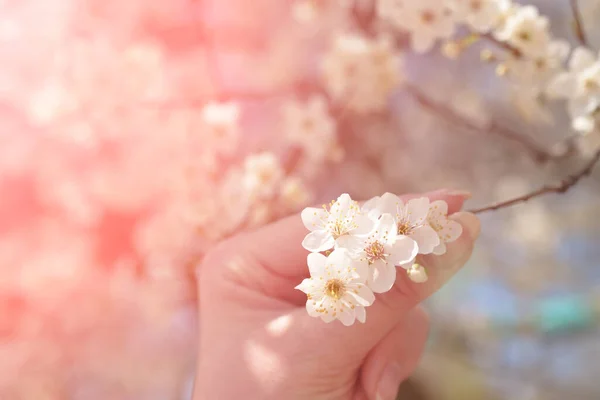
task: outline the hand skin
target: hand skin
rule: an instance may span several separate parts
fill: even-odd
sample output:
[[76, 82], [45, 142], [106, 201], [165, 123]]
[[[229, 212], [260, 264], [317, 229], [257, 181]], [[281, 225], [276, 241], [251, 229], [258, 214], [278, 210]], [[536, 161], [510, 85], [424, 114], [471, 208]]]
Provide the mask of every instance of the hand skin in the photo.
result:
[[[414, 371], [425, 344], [428, 331], [428, 316], [418, 304], [437, 290], [455, 274], [469, 258], [480, 229], [479, 220], [471, 213], [459, 212], [466, 197], [465, 193], [443, 190], [425, 194], [432, 200], [442, 199], [448, 203], [452, 217], [463, 225], [463, 233], [457, 241], [448, 244], [447, 254], [440, 256], [421, 256], [416, 260], [427, 268], [429, 279], [426, 283], [413, 283], [400, 271], [395, 285], [390, 292], [376, 295], [376, 302], [367, 309], [367, 322], [345, 327], [338, 321], [327, 324], [317, 318], [310, 317], [305, 310], [306, 295], [293, 288], [309, 275], [306, 260], [308, 252], [301, 247], [301, 241], [307, 233], [298, 214], [223, 242], [207, 255], [198, 271], [200, 327], [199, 353], [193, 400], [302, 400], [351, 400], [394, 400], [399, 386]], [[403, 199], [423, 196], [407, 195]]]

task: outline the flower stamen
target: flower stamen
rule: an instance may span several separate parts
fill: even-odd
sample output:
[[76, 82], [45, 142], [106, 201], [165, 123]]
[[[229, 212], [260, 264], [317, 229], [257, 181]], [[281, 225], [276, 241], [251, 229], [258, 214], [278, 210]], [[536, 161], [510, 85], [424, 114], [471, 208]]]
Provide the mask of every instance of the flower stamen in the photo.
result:
[[331, 279], [326, 282], [325, 287], [325, 294], [330, 297], [338, 300], [345, 294], [346, 290], [345, 284], [341, 280], [337, 279]]
[[366, 257], [369, 264], [373, 264], [376, 260], [382, 260], [386, 257], [384, 245], [378, 241], [376, 241], [368, 245], [365, 249]]

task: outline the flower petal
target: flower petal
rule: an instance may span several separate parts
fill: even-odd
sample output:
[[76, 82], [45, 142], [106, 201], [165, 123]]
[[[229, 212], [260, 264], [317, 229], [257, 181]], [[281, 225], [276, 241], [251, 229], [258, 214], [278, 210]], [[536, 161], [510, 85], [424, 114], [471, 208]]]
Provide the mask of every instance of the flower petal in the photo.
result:
[[439, 245], [434, 248], [433, 253], [433, 254], [437, 255], [441, 255], [445, 254], [447, 249], [446, 246], [445, 242], [441, 241]]
[[368, 285], [371, 290], [375, 293], [384, 293], [390, 290], [393, 286], [395, 282], [396, 278], [396, 269], [392, 264], [388, 264], [381, 260], [378, 260], [370, 266], [372, 270], [369, 278]]
[[348, 194], [344, 193], [338, 197], [338, 198], [333, 204], [330, 209], [330, 218], [334, 220], [344, 216], [350, 212], [350, 209], [356, 202], [352, 200]]
[[321, 208], [317, 208], [309, 207], [304, 209], [301, 213], [301, 218], [304, 225], [309, 231], [313, 231], [321, 229], [325, 224], [327, 220], [328, 212]]
[[569, 98], [574, 96], [577, 88], [575, 79], [573, 75], [569, 73], [561, 73], [556, 76], [548, 85], [546, 89], [546, 94], [551, 98]]
[[431, 203], [430, 204], [428, 218], [437, 218], [441, 216], [446, 216], [448, 213], [448, 206], [446, 202], [442, 200], [437, 200]]
[[387, 213], [382, 215], [380, 219], [377, 222], [374, 228], [373, 237], [383, 243], [393, 243], [397, 236], [397, 224], [395, 219], [392, 214]]
[[307, 313], [312, 317], [318, 317], [322, 314], [317, 311], [317, 304], [314, 300], [310, 299], [308, 301], [307, 299], [306, 307]]
[[306, 278], [298, 285], [294, 288], [308, 294], [309, 293], [313, 290], [314, 286], [314, 282], [311, 278]]
[[303, 240], [302, 245], [306, 250], [313, 252], [319, 252], [328, 250], [334, 247], [335, 241], [331, 235], [327, 232], [323, 230], [315, 230], [308, 234]]
[[436, 246], [440, 243], [439, 237], [436, 231], [427, 224], [426, 224], [413, 230], [413, 231], [410, 235], [411, 238], [417, 242], [418, 248], [420, 254], [427, 254], [431, 253]]
[[349, 251], [352, 255], [356, 255], [363, 249], [364, 245], [364, 238], [352, 235], [343, 235], [335, 240], [335, 248], [345, 249]]
[[357, 284], [349, 287], [350, 290], [346, 293], [355, 301], [352, 301], [353, 304], [358, 304], [362, 306], [367, 306], [371, 305], [375, 301], [375, 297], [371, 289], [366, 286], [367, 285], [361, 284]]
[[403, 203], [401, 199], [397, 196], [391, 193], [387, 192], [381, 196], [378, 208], [382, 215], [386, 213], [396, 216], [398, 213], [398, 209], [403, 207]]
[[437, 230], [438, 235], [440, 238], [441, 242], [452, 242], [459, 238], [462, 233], [462, 225], [456, 221], [454, 221], [449, 219], [439, 220], [437, 226], [442, 229]]
[[378, 205], [380, 201], [380, 197], [379, 196], [375, 196], [363, 204], [361, 211], [368, 216], [373, 219], [378, 219], [381, 214], [381, 213], [378, 208]]
[[356, 318], [359, 322], [364, 323], [366, 322], [366, 312], [365, 308], [361, 306], [357, 306], [356, 308], [355, 306], [355, 312]]
[[325, 268], [327, 261], [327, 257], [320, 253], [310, 253], [307, 257], [307, 262], [311, 277], [320, 277], [325, 275]]
[[331, 312], [327, 313], [322, 313], [320, 314], [322, 321], [326, 322], [324, 323], [329, 323], [335, 320], [336, 319]]
[[354, 310], [349, 309], [345, 308], [340, 311], [338, 311], [336, 315], [338, 319], [342, 322], [342, 324], [346, 326], [350, 326], [354, 323], [356, 318], [355, 315]]
[[569, 70], [576, 73], [580, 72], [592, 65], [596, 60], [594, 53], [585, 47], [576, 47], [573, 52], [571, 58], [569, 62]]
[[409, 237], [403, 236], [399, 236], [396, 241], [391, 248], [390, 253], [388, 257], [388, 261], [393, 265], [400, 265], [408, 263], [414, 260], [417, 255], [419, 251], [419, 248], [416, 241]]
[[413, 199], [409, 200], [406, 205], [407, 213], [407, 217], [411, 225], [420, 225], [424, 223], [426, 219], [429, 212], [430, 201], [426, 196], [421, 198]]
[[354, 222], [356, 223], [357, 227], [350, 232], [354, 235], [365, 235], [370, 233], [373, 229], [375, 225], [375, 221], [366, 215], [360, 214], [354, 217]]
[[343, 248], [336, 248], [327, 258], [326, 269], [331, 268], [336, 270], [340, 268], [344, 268], [347, 269], [352, 263], [352, 259], [348, 250]]

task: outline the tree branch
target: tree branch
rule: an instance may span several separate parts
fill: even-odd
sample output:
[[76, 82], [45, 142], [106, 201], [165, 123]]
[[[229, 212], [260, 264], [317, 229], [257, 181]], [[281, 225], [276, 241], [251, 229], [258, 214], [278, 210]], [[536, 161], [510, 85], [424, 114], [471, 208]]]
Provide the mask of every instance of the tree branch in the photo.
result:
[[489, 34], [482, 34], [481, 37], [485, 39], [508, 52], [516, 58], [521, 58], [522, 54], [520, 50], [510, 44], [497, 39], [495, 37], [488, 33]]
[[564, 193], [577, 184], [582, 179], [590, 175], [600, 160], [600, 150], [597, 150], [593, 157], [586, 163], [582, 169], [574, 174], [567, 177], [561, 181], [551, 184], [546, 185], [530, 193], [508, 200], [492, 204], [481, 208], [470, 210], [468, 211], [475, 214], [506, 208], [518, 204], [526, 202], [531, 199], [550, 193]]
[[589, 46], [586, 34], [583, 25], [578, 0], [569, 0], [574, 19], [573, 23], [573, 27], [575, 34], [581, 45], [585, 46]]
[[[537, 163], [545, 163], [553, 159], [559, 158], [562, 154], [560, 154], [547, 150], [528, 137], [512, 130], [506, 127], [501, 126], [494, 122], [491, 124], [485, 132], [503, 137], [517, 143], [524, 148]], [[475, 125], [459, 115], [454, 111], [446, 106], [431, 99], [418, 90], [416, 87], [407, 84], [406, 89], [422, 106], [449, 121], [456, 126], [475, 132], [480, 132], [481, 128]]]

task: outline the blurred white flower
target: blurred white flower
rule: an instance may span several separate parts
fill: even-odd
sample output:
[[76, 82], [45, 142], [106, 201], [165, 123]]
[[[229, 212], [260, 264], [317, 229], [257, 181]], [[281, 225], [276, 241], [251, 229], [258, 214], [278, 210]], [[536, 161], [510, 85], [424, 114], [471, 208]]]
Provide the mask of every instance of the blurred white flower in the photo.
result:
[[347, 250], [343, 249], [336, 249], [327, 257], [319, 253], [308, 254], [307, 261], [311, 277], [303, 280], [303, 282], [295, 288], [307, 294], [306, 309], [311, 317], [320, 317], [325, 323], [338, 319], [346, 326], [351, 325], [357, 320], [364, 323], [366, 319], [365, 307], [371, 305], [375, 299], [373, 292], [366, 286], [367, 264], [351, 258]]
[[547, 17], [540, 15], [538, 9], [534, 6], [526, 6], [514, 8], [512, 13], [508, 15], [505, 22], [501, 28], [494, 33], [496, 38], [513, 46], [525, 56], [536, 56], [547, 53], [547, 48], [551, 39], [549, 31], [549, 21]]
[[427, 219], [429, 212], [430, 203], [428, 198], [424, 197], [410, 200], [405, 204], [398, 196], [390, 193], [385, 193], [380, 197], [376, 197], [366, 202], [362, 209], [369, 213], [370, 218], [378, 218], [383, 214], [390, 214], [394, 216], [397, 224], [397, 234], [408, 237], [415, 241], [418, 246], [419, 254], [430, 254], [440, 243], [440, 239], [436, 231], [428, 224]]
[[407, 274], [410, 280], [416, 283], [423, 283], [427, 281], [428, 277], [426, 271], [424, 267], [418, 264], [414, 264], [409, 268], [407, 270]]
[[530, 57], [517, 57], [511, 56], [503, 62], [506, 67], [509, 78], [522, 86], [536, 88], [544, 88], [548, 83], [552, 79], [559, 73], [563, 71], [563, 65], [569, 55], [570, 47], [568, 42], [561, 40], [556, 40], [550, 42], [544, 51]]
[[448, 219], [448, 206], [446, 202], [442, 200], [437, 200], [430, 204], [427, 220], [429, 224], [438, 234], [440, 242], [433, 250], [433, 254], [440, 255], [444, 254], [446, 251], [446, 244], [455, 241], [462, 233], [462, 225], [455, 221]]
[[373, 229], [374, 222], [363, 213], [358, 203], [352, 199], [348, 194], [342, 194], [337, 200], [331, 203], [329, 207], [317, 208], [310, 207], [303, 210], [301, 216], [303, 222], [305, 226], [310, 232], [304, 239], [302, 243], [303, 247], [308, 250], [313, 252], [317, 252], [329, 250], [333, 248], [339, 240], [345, 236], [366, 235]]
[[600, 105], [600, 61], [596, 55], [590, 50], [584, 47], [578, 47], [573, 52], [570, 59], [568, 67], [569, 71], [557, 75], [555, 79], [549, 83], [547, 90], [547, 94], [552, 97], [565, 98], [568, 100], [568, 110], [572, 120], [572, 125], [575, 130], [586, 133], [590, 132], [595, 128], [596, 114]]
[[450, 2], [450, 7], [454, 13], [457, 22], [463, 22], [472, 29], [477, 32], [484, 33], [488, 32], [499, 25], [505, 16], [512, 3], [510, 0], [454, 0]]
[[396, 266], [412, 263], [418, 252], [417, 243], [407, 237], [398, 235], [396, 222], [393, 216], [385, 213], [377, 222], [371, 233], [365, 237], [358, 237], [344, 236], [339, 239], [338, 245], [349, 250], [358, 260], [368, 263], [369, 269], [367, 280], [368, 287], [375, 293], [384, 293], [391, 289], [396, 279]]
[[305, 103], [295, 101], [286, 103], [283, 108], [285, 125], [284, 128], [289, 141], [302, 147], [307, 157], [316, 161], [321, 161], [332, 157], [336, 150], [339, 146], [337, 137], [335, 120], [331, 116], [328, 110], [328, 106], [325, 98], [318, 95], [313, 96]]
[[285, 205], [291, 210], [295, 210], [306, 205], [311, 200], [311, 194], [308, 188], [302, 181], [301, 179], [294, 177], [288, 177], [283, 182], [281, 186], [281, 197]]
[[456, 25], [455, 15], [448, 7], [448, 2], [441, 0], [430, 0], [408, 1], [401, 2], [390, 0], [379, 0], [378, 10], [381, 17], [389, 22], [396, 27], [410, 32], [412, 49], [419, 53], [423, 53], [429, 51], [435, 44], [438, 39], [446, 39], [453, 35]]
[[370, 39], [357, 35], [340, 35], [335, 38], [332, 49], [324, 56], [323, 67], [325, 86], [328, 92], [334, 100], [342, 105], [360, 113], [369, 113], [383, 110], [387, 106], [389, 97], [393, 91], [403, 80], [402, 61], [401, 57], [394, 48], [389, 38], [382, 36], [376, 39]]
[[272, 197], [276, 192], [285, 174], [280, 163], [278, 158], [271, 152], [261, 152], [263, 153], [253, 154], [247, 157], [244, 164], [244, 171], [242, 181], [245, 189], [252, 198], [261, 199]]
[[235, 150], [238, 143], [238, 123], [240, 111], [239, 106], [235, 103], [220, 103], [212, 102], [203, 107], [201, 114], [201, 118], [204, 123], [200, 135], [203, 139], [203, 145], [211, 149], [227, 154], [231, 153]]

